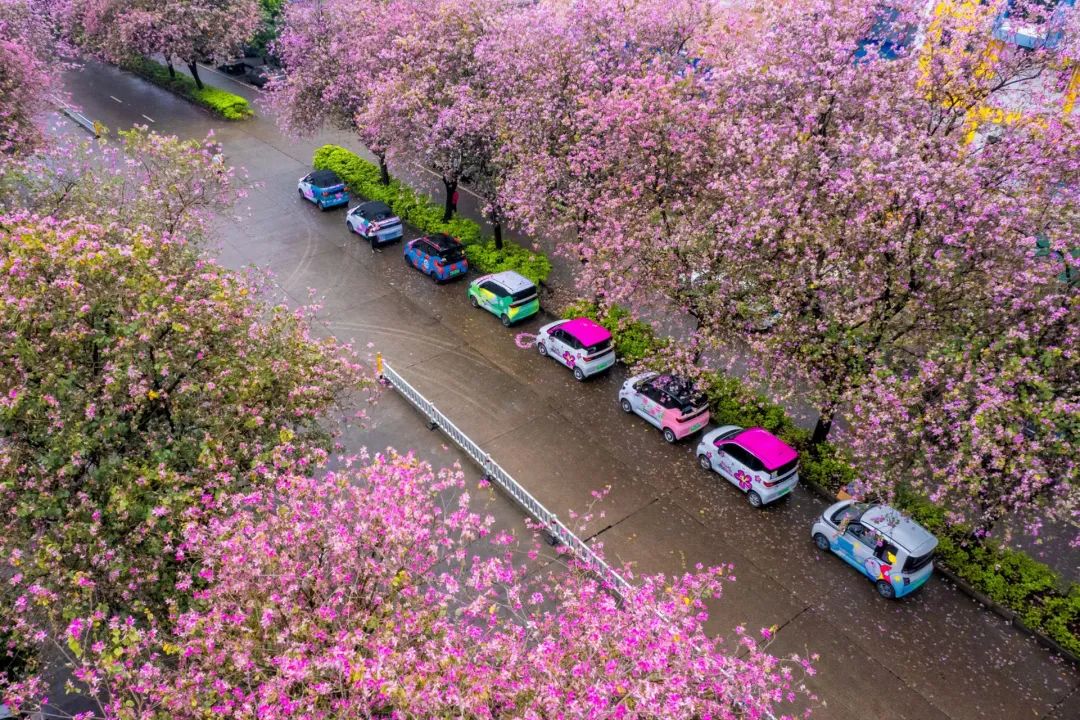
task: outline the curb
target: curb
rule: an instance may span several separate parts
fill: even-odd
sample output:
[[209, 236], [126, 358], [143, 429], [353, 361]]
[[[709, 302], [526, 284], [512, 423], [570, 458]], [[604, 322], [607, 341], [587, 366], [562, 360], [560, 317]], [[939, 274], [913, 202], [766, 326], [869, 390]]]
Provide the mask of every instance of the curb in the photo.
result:
[[[974, 587], [939, 560], [935, 560], [934, 569], [953, 584], [962, 592], [1021, 632], [1031, 637], [1041, 646], [1080, 668], [1080, 656], [1063, 647], [1050, 637], [1039, 631], [1029, 627], [1023, 623], [1015, 611], [998, 603]], [[831, 503], [837, 501], [837, 496], [818, 484], [800, 478], [800, 483], [820, 498]]]

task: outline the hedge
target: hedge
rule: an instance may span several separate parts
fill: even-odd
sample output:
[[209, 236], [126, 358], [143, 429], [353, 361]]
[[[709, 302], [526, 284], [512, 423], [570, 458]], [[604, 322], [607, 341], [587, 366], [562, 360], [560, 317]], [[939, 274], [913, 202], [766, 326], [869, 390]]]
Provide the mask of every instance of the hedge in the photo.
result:
[[[1024, 626], [1046, 636], [1071, 653], [1080, 656], [1080, 583], [1066, 583], [1058, 573], [1022, 552], [1002, 547], [992, 542], [974, 543], [968, 527], [947, 524], [944, 509], [909, 490], [900, 489], [895, 505], [938, 537], [937, 559], [939, 563], [996, 603], [1013, 611]], [[798, 426], [783, 408], [747, 387], [740, 379], [717, 372], [708, 372], [700, 381], [709, 402], [711, 418], [717, 425], [762, 426], [800, 451], [800, 479], [824, 488], [831, 495], [857, 477], [856, 469], [841, 449], [829, 443], [810, 446], [810, 432]], [[580, 300], [564, 308], [563, 317], [589, 316], [612, 332], [617, 355], [627, 364], [635, 364], [666, 345], [668, 340], [659, 337], [649, 323], [632, 319], [628, 310], [617, 305], [602, 313], [594, 302]]]
[[314, 151], [313, 166], [317, 169], [329, 169], [338, 174], [354, 194], [384, 202], [406, 223], [427, 234], [445, 233], [459, 239], [466, 247], [466, 254], [471, 266], [481, 273], [515, 270], [536, 283], [544, 282], [551, 271], [551, 262], [542, 254], [532, 252], [514, 243], [506, 242], [501, 250], [496, 250], [492, 240], [483, 237], [479, 223], [457, 216], [443, 223], [443, 208], [397, 179], [391, 179], [390, 184], [383, 184], [378, 166], [339, 146], [325, 145]]
[[166, 66], [145, 57], [125, 62], [122, 67], [201, 106], [205, 107], [224, 118], [230, 120], [241, 120], [251, 118], [254, 114], [247, 100], [241, 96], [207, 85], [200, 89], [191, 77], [182, 73], [177, 73], [175, 77], [171, 77]]

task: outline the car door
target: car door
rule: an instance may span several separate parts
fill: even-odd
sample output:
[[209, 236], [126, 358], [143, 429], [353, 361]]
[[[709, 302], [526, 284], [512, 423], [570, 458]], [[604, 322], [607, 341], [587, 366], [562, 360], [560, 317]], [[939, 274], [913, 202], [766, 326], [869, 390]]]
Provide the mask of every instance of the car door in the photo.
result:
[[310, 180], [310, 175], [303, 178], [300, 182], [300, 190], [304, 197], [311, 201], [315, 200], [314, 192]]
[[873, 557], [873, 532], [860, 523], [852, 522], [847, 527], [844, 532], [837, 540], [837, 553], [850, 564], [868, 576], [867, 562]]
[[481, 304], [487, 309], [497, 315], [501, 313], [501, 309], [499, 301], [501, 288], [495, 283], [490, 281], [486, 281], [479, 286], [479, 295]]
[[568, 343], [569, 336], [560, 328], [554, 328], [549, 335], [550, 340], [549, 345], [549, 354], [554, 357], [562, 364], [567, 365], [567, 358], [570, 353], [570, 347]]
[[732, 443], [726, 443], [718, 445], [712, 459], [714, 470], [730, 482], [737, 485], [739, 484], [735, 479], [735, 474], [738, 463], [735, 457], [731, 454], [740, 448]]
[[637, 409], [637, 413], [651, 424], [660, 428], [663, 414], [662, 399], [663, 395], [661, 391], [653, 385], [650, 381], [646, 381], [641, 388], [639, 392], [640, 401]]
[[356, 232], [361, 235], [366, 235], [368, 230], [368, 221], [364, 214], [364, 210], [358, 210], [354, 215], [354, 227]]
[[435, 248], [431, 247], [428, 243], [422, 241], [417, 243], [419, 255], [419, 266], [422, 271], [429, 274], [434, 273], [434, 260]]

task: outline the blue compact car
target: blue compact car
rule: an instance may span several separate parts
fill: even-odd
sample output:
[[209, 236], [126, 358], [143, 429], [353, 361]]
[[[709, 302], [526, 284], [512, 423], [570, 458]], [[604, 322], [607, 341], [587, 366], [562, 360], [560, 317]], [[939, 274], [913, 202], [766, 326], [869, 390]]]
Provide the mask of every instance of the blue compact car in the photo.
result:
[[938, 543], [937, 539], [923, 527], [890, 506], [862, 503], [846, 500], [833, 505], [826, 510], [813, 526], [811, 536], [818, 548], [823, 551], [828, 550], [839, 556], [874, 583], [879, 595], [889, 599], [902, 597], [916, 590], [930, 578], [933, 570], [934, 552]]
[[323, 210], [342, 205], [347, 205], [350, 199], [343, 182], [332, 170], [319, 170], [308, 174], [298, 181], [298, 191], [300, 195], [318, 206]]
[[419, 238], [406, 243], [404, 249], [404, 256], [406, 263], [427, 275], [437, 282], [442, 282], [467, 274], [468, 262], [465, 256], [464, 247], [459, 241], [445, 234], [436, 234]]

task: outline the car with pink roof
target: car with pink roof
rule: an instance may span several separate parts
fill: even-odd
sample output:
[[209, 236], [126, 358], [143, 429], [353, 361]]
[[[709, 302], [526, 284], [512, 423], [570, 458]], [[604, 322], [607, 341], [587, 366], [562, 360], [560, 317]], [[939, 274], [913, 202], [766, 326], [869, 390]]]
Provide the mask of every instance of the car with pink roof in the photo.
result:
[[709, 419], [708, 403], [704, 395], [695, 388], [692, 381], [680, 376], [666, 373], [648, 372], [626, 379], [619, 393], [619, 403], [624, 412], [637, 414], [659, 429], [668, 443], [673, 443], [704, 428]]
[[714, 471], [742, 490], [753, 507], [762, 507], [790, 493], [798, 481], [798, 452], [771, 433], [762, 428], [742, 428], [733, 424], [712, 430], [703, 436], [696, 451], [700, 466], [704, 469]]
[[606, 329], [591, 319], [583, 317], [553, 322], [541, 327], [536, 339], [537, 348], [540, 355], [553, 358], [571, 369], [575, 378], [580, 381], [610, 368], [615, 363], [615, 355], [611, 333]]

